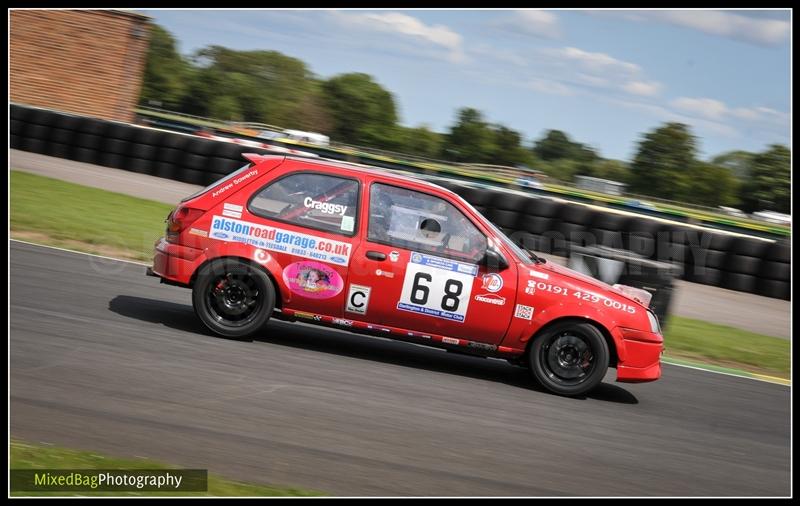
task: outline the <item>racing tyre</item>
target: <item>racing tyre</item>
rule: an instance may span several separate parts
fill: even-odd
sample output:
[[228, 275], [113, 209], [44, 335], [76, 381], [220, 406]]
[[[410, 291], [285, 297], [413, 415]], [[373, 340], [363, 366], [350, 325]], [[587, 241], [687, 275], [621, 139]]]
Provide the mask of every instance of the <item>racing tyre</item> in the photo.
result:
[[201, 269], [194, 284], [192, 298], [195, 312], [202, 322], [212, 331], [224, 337], [241, 338], [253, 335], [265, 325], [273, 311], [275, 300], [275, 289], [269, 277], [264, 271], [234, 259], [223, 259], [208, 264]]
[[553, 326], [534, 338], [529, 355], [531, 370], [536, 380], [547, 389], [559, 395], [574, 396], [585, 394], [599, 385], [607, 372], [609, 361], [609, 351], [607, 343], [598, 329], [589, 323], [565, 322]]

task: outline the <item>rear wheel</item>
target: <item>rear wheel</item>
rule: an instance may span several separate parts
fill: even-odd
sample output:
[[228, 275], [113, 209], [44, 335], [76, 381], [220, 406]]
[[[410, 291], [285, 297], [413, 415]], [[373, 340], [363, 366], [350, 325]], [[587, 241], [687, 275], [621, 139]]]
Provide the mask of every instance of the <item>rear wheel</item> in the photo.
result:
[[530, 350], [529, 359], [533, 375], [546, 389], [558, 394], [572, 396], [585, 394], [596, 387], [602, 380], [607, 372], [609, 361], [609, 351], [608, 346], [601, 332], [592, 324], [579, 322], [566, 322], [556, 325], [535, 336]]
[[262, 328], [271, 316], [275, 301], [275, 289], [268, 275], [263, 271], [250, 265], [235, 259], [223, 259], [207, 264], [199, 272], [193, 288], [193, 304], [196, 314], [209, 329], [222, 336], [239, 338], [250, 336]]

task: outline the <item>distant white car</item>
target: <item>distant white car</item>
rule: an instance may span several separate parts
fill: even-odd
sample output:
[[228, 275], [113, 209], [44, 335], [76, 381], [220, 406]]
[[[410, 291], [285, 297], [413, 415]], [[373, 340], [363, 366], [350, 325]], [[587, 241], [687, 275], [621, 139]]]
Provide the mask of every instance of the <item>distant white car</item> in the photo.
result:
[[534, 178], [526, 177], [521, 177], [516, 180], [517, 185], [527, 188], [542, 189], [543, 187], [542, 183]]
[[742, 211], [738, 209], [724, 206], [717, 207], [725, 214], [736, 217], [741, 218], [747, 218], [747, 214]]
[[751, 217], [756, 219], [770, 223], [776, 224], [787, 225], [791, 225], [791, 215], [784, 214], [771, 211], [761, 211], [752, 213]]

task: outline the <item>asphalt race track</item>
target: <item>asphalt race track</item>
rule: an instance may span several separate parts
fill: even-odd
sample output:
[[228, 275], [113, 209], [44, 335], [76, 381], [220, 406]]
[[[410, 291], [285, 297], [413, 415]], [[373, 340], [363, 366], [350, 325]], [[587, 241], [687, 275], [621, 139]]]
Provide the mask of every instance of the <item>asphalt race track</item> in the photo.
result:
[[273, 322], [262, 338], [249, 343], [210, 336], [193, 314], [188, 290], [160, 285], [157, 279], [143, 276], [145, 267], [13, 242], [10, 246], [10, 436], [124, 457], [149, 457], [184, 467], [201, 468], [235, 479], [315, 489], [335, 495], [544, 496], [790, 496], [790, 387], [667, 365], [659, 382], [636, 385], [613, 383], [613, 370], [598, 391], [584, 399], [561, 398], [543, 391], [529, 380], [527, 371], [497, 360], [474, 358], [408, 344], [300, 324]]

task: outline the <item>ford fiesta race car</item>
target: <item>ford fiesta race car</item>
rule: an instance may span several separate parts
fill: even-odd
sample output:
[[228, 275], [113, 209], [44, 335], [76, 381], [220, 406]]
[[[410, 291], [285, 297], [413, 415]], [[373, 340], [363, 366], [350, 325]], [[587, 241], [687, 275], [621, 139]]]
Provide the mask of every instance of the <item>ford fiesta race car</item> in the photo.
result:
[[184, 200], [168, 215], [166, 235], [156, 243], [154, 261], [147, 274], [160, 277], [162, 282], [192, 288], [194, 311], [211, 331], [226, 337], [245, 337], [258, 333], [270, 318], [327, 325], [483, 356], [502, 358], [530, 368], [537, 381], [554, 393], [579, 396], [599, 385], [610, 366], [616, 368], [618, 381], [641, 382], [659, 379], [663, 340], [656, 316], [647, 308], [648, 298], [627, 287], [613, 287], [564, 267], [548, 263], [516, 245], [461, 197], [437, 185], [373, 168], [336, 162], [271, 155], [246, 154], [248, 165]]

